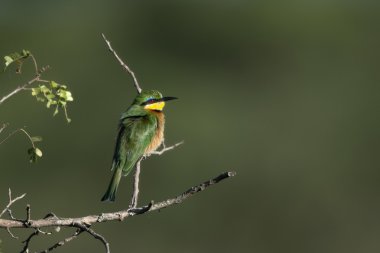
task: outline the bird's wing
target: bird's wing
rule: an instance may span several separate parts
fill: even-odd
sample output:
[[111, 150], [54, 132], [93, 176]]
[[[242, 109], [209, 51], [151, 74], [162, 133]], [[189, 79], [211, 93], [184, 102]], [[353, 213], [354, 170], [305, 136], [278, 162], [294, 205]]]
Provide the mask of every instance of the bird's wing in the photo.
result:
[[132, 170], [136, 163], [144, 154], [146, 147], [149, 145], [153, 138], [157, 127], [157, 122], [151, 121], [147, 117], [141, 116], [133, 116], [131, 117], [127, 117], [121, 120], [119, 128], [115, 150], [113, 158], [112, 169], [122, 169], [124, 175], [126, 175]]

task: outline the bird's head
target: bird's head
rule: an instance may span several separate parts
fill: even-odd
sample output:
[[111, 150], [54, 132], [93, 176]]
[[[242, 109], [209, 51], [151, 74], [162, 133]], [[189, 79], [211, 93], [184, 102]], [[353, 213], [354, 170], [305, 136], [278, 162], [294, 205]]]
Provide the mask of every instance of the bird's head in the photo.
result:
[[153, 90], [144, 90], [135, 98], [134, 103], [136, 105], [142, 106], [143, 108], [147, 110], [162, 111], [165, 105], [165, 101], [173, 100], [178, 98], [174, 97], [163, 97], [161, 93], [159, 91]]

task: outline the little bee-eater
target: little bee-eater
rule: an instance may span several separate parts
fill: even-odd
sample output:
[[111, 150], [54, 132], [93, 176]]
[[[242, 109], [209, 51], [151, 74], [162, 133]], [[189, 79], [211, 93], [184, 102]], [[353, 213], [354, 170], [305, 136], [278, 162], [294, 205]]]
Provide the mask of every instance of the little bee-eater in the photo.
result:
[[112, 166], [113, 174], [108, 188], [101, 201], [114, 201], [117, 189], [122, 175], [127, 176], [136, 164], [143, 156], [148, 155], [159, 147], [163, 141], [164, 137], [164, 129], [165, 119], [162, 111], [166, 101], [177, 99], [174, 97], [163, 97], [161, 93], [155, 90], [150, 90], [146, 91], [142, 91], [134, 100], [132, 104], [122, 115], [120, 120], [116, 144], [113, 157]]

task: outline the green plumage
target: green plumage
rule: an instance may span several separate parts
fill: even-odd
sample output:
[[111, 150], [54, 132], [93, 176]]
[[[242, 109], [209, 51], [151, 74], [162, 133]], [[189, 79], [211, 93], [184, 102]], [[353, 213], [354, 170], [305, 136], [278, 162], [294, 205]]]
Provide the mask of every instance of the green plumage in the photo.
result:
[[113, 175], [108, 188], [101, 201], [114, 201], [117, 189], [122, 175], [124, 176], [128, 175], [135, 166], [138, 161], [145, 153], [147, 148], [153, 140], [157, 132], [158, 123], [158, 119], [155, 112], [145, 109], [145, 105], [148, 103], [156, 103], [156, 101], [166, 101], [158, 91], [150, 90], [152, 91], [144, 91], [136, 97], [131, 106], [122, 115], [119, 124], [117, 139], [113, 157], [112, 166]]

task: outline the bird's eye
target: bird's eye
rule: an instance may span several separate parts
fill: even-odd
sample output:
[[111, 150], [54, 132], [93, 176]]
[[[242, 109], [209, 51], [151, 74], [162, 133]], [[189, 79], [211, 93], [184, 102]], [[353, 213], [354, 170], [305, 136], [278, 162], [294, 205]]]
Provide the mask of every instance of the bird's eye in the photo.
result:
[[148, 99], [144, 102], [141, 104], [144, 105], [150, 104], [155, 102], [155, 99], [154, 98], [150, 98]]

